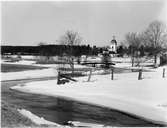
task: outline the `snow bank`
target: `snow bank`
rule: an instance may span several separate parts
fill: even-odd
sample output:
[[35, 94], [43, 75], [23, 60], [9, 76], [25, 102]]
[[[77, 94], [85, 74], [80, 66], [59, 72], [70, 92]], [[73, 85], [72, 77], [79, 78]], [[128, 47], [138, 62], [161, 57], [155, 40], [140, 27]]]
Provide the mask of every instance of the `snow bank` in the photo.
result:
[[31, 60], [35, 59], [36, 56], [28, 55], [21, 55], [21, 57], [22, 59]]
[[98, 124], [88, 123], [76, 121], [68, 121], [68, 123], [72, 125], [74, 127], [83, 127], [96, 128], [106, 128], [109, 126], [106, 126]]
[[132, 64], [130, 63], [115, 63], [117, 64], [112, 67], [121, 68], [130, 68]]
[[56, 80], [45, 81], [41, 81], [28, 83], [24, 86], [15, 86], [10, 89], [15, 89], [20, 91], [32, 93], [41, 94], [52, 96], [59, 96], [69, 98], [76, 100], [93, 104], [107, 107], [129, 113], [146, 119], [155, 122], [165, 124], [167, 125], [167, 107], [161, 106], [167, 103], [167, 92], [166, 94], [167, 87], [166, 82], [167, 84], [167, 78], [162, 78], [162, 68], [154, 69], [154, 72], [143, 72], [143, 80], [137, 80], [138, 73], [134, 73], [114, 74], [114, 80], [112, 81], [110, 75], [100, 75], [92, 76], [91, 80], [95, 82], [85, 82], [87, 79], [87, 77], [77, 78], [80, 81], [76, 83], [73, 82], [58, 86], [56, 84]]
[[22, 60], [14, 63], [17, 64], [28, 65], [32, 65], [36, 63], [35, 61], [27, 60]]
[[53, 68], [50, 68], [48, 69], [32, 70], [17, 72], [13, 72], [1, 73], [1, 81], [13, 80], [24, 79], [38, 78], [49, 77], [57, 77], [57, 70]]
[[125, 58], [119, 57], [115, 57], [111, 59], [113, 60], [112, 61], [118, 62], [121, 63], [131, 63], [131, 58], [129, 57], [123, 57]]
[[80, 65], [76, 64], [75, 63], [74, 68], [92, 68], [85, 65]]
[[[33, 122], [36, 124], [41, 125], [48, 125], [50, 127], [66, 128], [78, 127], [82, 127], [97, 128], [106, 128], [109, 126], [106, 126], [98, 124], [92, 123], [88, 123], [76, 121], [69, 121], [67, 122], [70, 126], [60, 125], [54, 122], [49, 121], [45, 119], [42, 117], [40, 117], [34, 114], [27, 110], [23, 109], [18, 109], [18, 112], [22, 114], [24, 116], [28, 118]], [[73, 127], [70, 127], [71, 125]]]
[[[131, 57], [114, 57], [113, 56], [112, 61], [120, 63], [131, 63], [132, 59], [131, 61]], [[141, 63], [142, 62], [153, 63], [154, 62], [154, 58], [149, 58], [144, 57], [140, 58]]]
[[48, 125], [52, 126], [50, 125], [55, 126], [61, 126], [59, 124], [49, 121], [45, 120], [43, 117], [39, 117], [36, 115], [32, 113], [31, 112], [24, 109], [18, 109], [19, 113], [20, 113], [24, 116], [28, 118], [34, 122], [35, 123], [39, 125]]
[[[1, 72], [1, 81], [13, 80], [26, 79], [37, 78], [52, 77], [57, 77], [57, 65], [51, 65], [52, 68], [47, 69], [31, 70], [26, 71], [14, 72]], [[79, 65], [75, 67], [75, 69], [80, 68], [85, 68], [90, 69], [89, 67], [83, 66], [81, 65], [80, 67]], [[46, 68], [48, 66], [47, 64]]]
[[[1, 63], [6, 64], [14, 64], [27, 65], [37, 66], [44, 67], [49, 67], [47, 68], [51, 67], [49, 68], [54, 68], [59, 66], [59, 64], [36, 64], [36, 61], [30, 60], [22, 60], [14, 62], [8, 62], [5, 60], [1, 60]], [[76, 64], [73, 66], [76, 68], [90, 68], [88, 66]]]
[[59, 65], [57, 64], [36, 64], [36, 61], [30, 60], [22, 60], [14, 62], [10, 62], [3, 60], [2, 59], [1, 63], [6, 64], [13, 64], [26, 65], [38, 66], [43, 67], [56, 67]]
[[88, 57], [87, 60], [89, 62], [101, 62], [101, 57], [93, 56], [95, 57], [91, 56], [93, 57]]
[[22, 60], [14, 62], [9, 62], [5, 60], [1, 60], [1, 63], [6, 64], [14, 64], [27, 65], [33, 65], [37, 62], [36, 61], [28, 60]]

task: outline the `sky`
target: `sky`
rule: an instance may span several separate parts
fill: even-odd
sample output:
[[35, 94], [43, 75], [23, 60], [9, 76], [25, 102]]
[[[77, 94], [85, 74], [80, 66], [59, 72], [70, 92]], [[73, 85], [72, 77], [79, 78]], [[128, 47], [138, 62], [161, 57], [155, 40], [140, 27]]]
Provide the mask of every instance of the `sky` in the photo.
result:
[[2, 27], [1, 32], [1, 45], [37, 45], [41, 42], [52, 44], [59, 44], [59, 40], [62, 35], [64, 35], [67, 30], [71, 30], [79, 33], [83, 40], [81, 44], [87, 44], [99, 46], [108, 46], [114, 35], [118, 43], [124, 42], [125, 38], [125, 34], [129, 32], [140, 32], [144, 30], [152, 21], [156, 20], [160, 20], [167, 24], [167, 2], [164, 0], [131, 1], [130, 1], [79, 1], [39, 1], [19, 1], [11, 2], [13, 1], [2, 2], [1, 7], [1, 24]]

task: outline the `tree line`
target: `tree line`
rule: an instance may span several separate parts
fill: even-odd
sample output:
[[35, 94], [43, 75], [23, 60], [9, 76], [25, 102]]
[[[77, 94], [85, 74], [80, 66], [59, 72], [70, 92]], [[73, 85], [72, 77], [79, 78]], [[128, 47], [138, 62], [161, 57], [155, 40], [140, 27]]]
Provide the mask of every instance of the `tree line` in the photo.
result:
[[50, 56], [61, 56], [69, 54], [69, 53], [69, 52], [72, 48], [72, 53], [70, 53], [74, 56], [89, 55], [97, 55], [99, 52], [100, 50], [101, 49], [95, 46], [91, 47], [90, 45], [72, 45], [74, 46], [68, 45], [41, 45], [39, 46], [1, 46], [1, 54], [3, 55], [7, 54], [16, 55], [20, 54], [21, 55], [33, 55]]
[[125, 52], [131, 56], [132, 62], [132, 67], [136, 58], [137, 59], [140, 60], [140, 57], [145, 56], [149, 57], [150, 56], [154, 57], [154, 65], [156, 65], [157, 61], [157, 56], [162, 53], [167, 51], [167, 30], [166, 26], [163, 22], [159, 21], [153, 21], [153, 22], [148, 25], [148, 26], [144, 31], [140, 32], [130, 32], [126, 34], [125, 38], [126, 40], [124, 41], [128, 44], [128, 48], [125, 46], [120, 46], [118, 49], [120, 53], [124, 54]]

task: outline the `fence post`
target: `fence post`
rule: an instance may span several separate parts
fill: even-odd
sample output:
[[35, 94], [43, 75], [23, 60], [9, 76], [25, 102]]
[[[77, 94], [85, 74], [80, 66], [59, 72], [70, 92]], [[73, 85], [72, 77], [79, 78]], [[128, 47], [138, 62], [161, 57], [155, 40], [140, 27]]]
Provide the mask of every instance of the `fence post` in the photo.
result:
[[115, 79], [114, 78], [114, 68], [112, 68], [111, 71], [111, 80]]
[[92, 69], [91, 68], [89, 76], [87, 81], [89, 82], [91, 78], [92, 73]]
[[165, 78], [165, 68], [163, 68], [163, 78]]
[[60, 71], [58, 71], [57, 84], [60, 84]]
[[139, 72], [138, 76], [138, 80], [141, 80], [142, 78], [142, 69], [140, 69]]

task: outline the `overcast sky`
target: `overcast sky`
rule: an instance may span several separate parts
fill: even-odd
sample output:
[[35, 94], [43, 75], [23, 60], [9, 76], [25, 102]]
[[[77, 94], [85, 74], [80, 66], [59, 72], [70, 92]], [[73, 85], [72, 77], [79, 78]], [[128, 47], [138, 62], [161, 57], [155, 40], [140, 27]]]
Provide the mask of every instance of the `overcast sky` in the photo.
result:
[[165, 0], [156, 0], [152, 1], [108, 1], [104, 2], [100, 1], [84, 2], [60, 2], [62, 1], [42, 2], [3, 2], [2, 5], [2, 45], [36, 45], [40, 42], [54, 43], [58, 43], [60, 36], [64, 34], [68, 30], [77, 31], [83, 39], [83, 44], [88, 44], [92, 45], [103, 46], [108, 45], [113, 36], [114, 35], [119, 42], [124, 40], [125, 34], [128, 32], [139, 32], [143, 30], [147, 27], [149, 23], [155, 20], [159, 19], [167, 23], [167, 8]]

